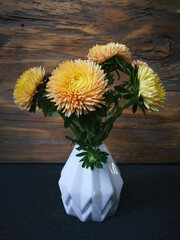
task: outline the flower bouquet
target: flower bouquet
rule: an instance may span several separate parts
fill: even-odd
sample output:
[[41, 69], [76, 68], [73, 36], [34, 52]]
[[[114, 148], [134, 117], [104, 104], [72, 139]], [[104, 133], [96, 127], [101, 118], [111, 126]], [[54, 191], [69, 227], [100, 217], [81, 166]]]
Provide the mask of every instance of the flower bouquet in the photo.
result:
[[[64, 127], [72, 129], [72, 134], [65, 137], [75, 145], [75, 152], [76, 160], [90, 175], [93, 170], [97, 172], [108, 164], [108, 158], [111, 157], [105, 145], [102, 147], [103, 142], [108, 136], [116, 119], [119, 118], [124, 109], [131, 107], [134, 114], [139, 107], [145, 116], [147, 111], [158, 111], [162, 109], [165, 103], [165, 91], [157, 74], [146, 63], [139, 60], [132, 60], [131, 54], [128, 48], [124, 44], [112, 43], [105, 45], [97, 45], [91, 48], [87, 56], [88, 60], [65, 61], [54, 67], [51, 73], [46, 73], [44, 68], [40, 67], [35, 67], [28, 70], [21, 75], [17, 81], [14, 92], [14, 99], [16, 104], [22, 109], [28, 110], [30, 112], [36, 112], [36, 110], [41, 110], [46, 118], [48, 116], [52, 117], [57, 114], [61, 116], [64, 121]], [[64, 196], [64, 203], [68, 206], [69, 196], [66, 188], [66, 197]], [[126, 79], [122, 82], [120, 79], [121, 72], [126, 75]], [[82, 208], [82, 213], [85, 207], [88, 208], [87, 202]], [[78, 205], [78, 211], [82, 207]], [[79, 218], [83, 221], [83, 217]], [[89, 219], [84, 217], [85, 220]]]

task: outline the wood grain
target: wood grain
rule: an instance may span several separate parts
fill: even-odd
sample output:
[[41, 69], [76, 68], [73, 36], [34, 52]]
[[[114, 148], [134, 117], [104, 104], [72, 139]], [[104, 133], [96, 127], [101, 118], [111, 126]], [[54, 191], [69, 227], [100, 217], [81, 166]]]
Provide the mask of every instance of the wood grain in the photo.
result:
[[51, 71], [52, 67], [67, 59], [86, 58], [89, 48], [98, 43], [105, 44], [112, 41], [126, 44], [130, 48], [134, 58], [146, 61], [159, 75], [167, 91], [167, 103], [165, 109], [157, 114], [149, 114], [146, 120], [139, 110], [135, 115], [131, 113], [131, 109], [126, 110], [122, 116], [117, 120], [109, 137], [105, 142], [117, 162], [128, 163], [180, 163], [180, 56], [180, 1], [149, 1], [145, 0], [139, 1], [124, 0], [80, 1], [44, 1], [40, 0], [28, 1], [0, 1], [0, 130], [0, 163], [13, 162], [65, 162], [70, 152], [71, 148], [64, 138], [68, 131], [64, 129], [62, 120], [58, 117], [50, 118], [44, 118], [41, 113], [33, 114], [19, 110], [13, 102], [12, 96], [17, 77], [25, 70], [33, 66], [44, 66], [47, 71]]

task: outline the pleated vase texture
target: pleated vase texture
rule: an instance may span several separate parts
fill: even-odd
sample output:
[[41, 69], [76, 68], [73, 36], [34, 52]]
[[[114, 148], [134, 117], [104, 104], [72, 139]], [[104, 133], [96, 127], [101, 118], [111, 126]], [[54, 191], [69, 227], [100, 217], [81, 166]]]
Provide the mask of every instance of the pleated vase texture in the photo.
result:
[[95, 168], [93, 171], [89, 168], [82, 168], [82, 162], [79, 162], [80, 158], [76, 156], [76, 154], [82, 152], [75, 149], [79, 146], [76, 144], [70, 155], [66, 163], [61, 172], [60, 178], [58, 182], [64, 207], [67, 214], [78, 217], [80, 221], [84, 222], [87, 221], [95, 221], [102, 222], [106, 217], [114, 215], [117, 209], [123, 184], [123, 181], [118, 168], [116, 164], [104, 143], [99, 146], [101, 151], [105, 151], [109, 153], [108, 159], [108, 163], [103, 165], [103, 169], [99, 169]]

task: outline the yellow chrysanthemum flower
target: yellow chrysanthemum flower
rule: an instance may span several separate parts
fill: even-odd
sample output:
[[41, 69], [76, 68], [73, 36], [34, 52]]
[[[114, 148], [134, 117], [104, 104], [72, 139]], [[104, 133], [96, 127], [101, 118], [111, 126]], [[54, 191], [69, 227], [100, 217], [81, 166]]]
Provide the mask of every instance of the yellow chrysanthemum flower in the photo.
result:
[[98, 63], [101, 63], [114, 56], [119, 56], [123, 58], [128, 63], [132, 62], [131, 61], [131, 54], [129, 50], [126, 46], [127, 45], [115, 43], [110, 43], [106, 45], [98, 45], [98, 44], [93, 47], [89, 50], [88, 59]]
[[103, 71], [100, 66], [90, 61], [84, 61], [79, 59], [74, 61], [66, 61], [61, 64], [53, 71], [47, 86], [48, 97], [58, 106], [58, 110], [64, 109], [62, 110], [68, 118], [74, 111], [79, 117], [82, 113], [86, 114], [87, 110], [94, 111], [96, 107], [101, 107], [100, 104], [104, 104], [103, 99], [104, 99], [103, 95], [107, 89], [105, 88], [107, 84], [107, 80], [104, 80], [105, 75]]
[[33, 98], [33, 97], [37, 91], [37, 86], [41, 83], [43, 79], [45, 74], [45, 70], [40, 67], [33, 67], [35, 68], [31, 68], [24, 72], [17, 81], [14, 92], [14, 100], [17, 105], [23, 110], [28, 110], [31, 106], [31, 102]]
[[139, 66], [144, 66], [149, 67], [147, 63], [140, 60], [133, 60], [132, 65], [134, 68], [136, 64], [137, 68], [141, 67]]
[[144, 104], [148, 110], [149, 111], [159, 111], [163, 106], [164, 108], [165, 100], [166, 96], [164, 88], [161, 83], [159, 78], [150, 67], [144, 66], [140, 66], [138, 70], [139, 90], [139, 96], [141, 95], [143, 99]]

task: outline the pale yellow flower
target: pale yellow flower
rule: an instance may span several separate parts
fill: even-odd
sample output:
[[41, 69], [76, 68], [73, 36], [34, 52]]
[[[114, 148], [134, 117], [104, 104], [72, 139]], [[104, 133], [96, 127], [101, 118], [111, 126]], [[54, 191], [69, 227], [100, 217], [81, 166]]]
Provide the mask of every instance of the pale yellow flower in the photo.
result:
[[147, 63], [143, 61], [139, 60], [133, 60], [132, 65], [134, 68], [136, 64], [137, 68], [137, 70], [140, 66], [144, 66], [149, 67]]
[[84, 61], [79, 59], [74, 61], [66, 61], [61, 64], [53, 71], [49, 81], [47, 85], [48, 98], [52, 100], [58, 106], [57, 110], [63, 110], [66, 117], [72, 116], [70, 115], [75, 112], [79, 117], [82, 113], [86, 114], [88, 109], [90, 111], [95, 111], [95, 107], [101, 107], [100, 104], [104, 104], [103, 99], [104, 99], [103, 95], [106, 90], [107, 80], [104, 80], [105, 75], [103, 70], [101, 70], [100, 66], [91, 61]]
[[14, 101], [23, 111], [23, 109], [28, 110], [31, 106], [31, 104], [33, 97], [37, 91], [37, 86], [41, 83], [42, 83], [45, 73], [45, 70], [40, 67], [33, 67], [35, 68], [31, 68], [24, 72], [17, 80], [17, 82], [15, 86], [14, 95]]
[[127, 45], [115, 43], [110, 43], [106, 45], [98, 45], [98, 44], [93, 47], [89, 50], [88, 56], [87, 56], [89, 60], [91, 60], [97, 63], [101, 63], [114, 56], [118, 56], [123, 58], [127, 63], [130, 63], [131, 61], [131, 54], [129, 50], [126, 46]]
[[142, 96], [144, 104], [148, 110], [149, 111], [159, 111], [163, 106], [164, 108], [165, 100], [166, 96], [164, 88], [159, 78], [150, 67], [144, 66], [139, 66], [138, 72], [139, 88], [139, 96]]

